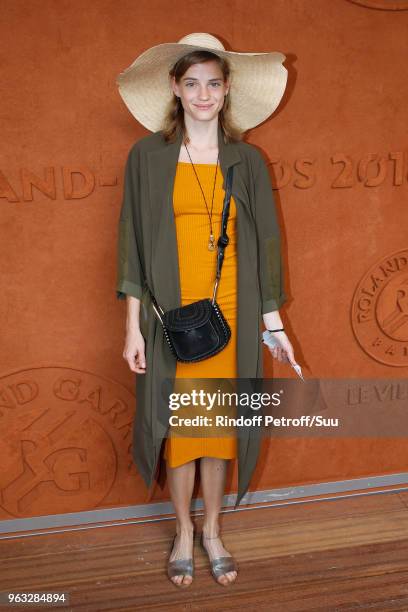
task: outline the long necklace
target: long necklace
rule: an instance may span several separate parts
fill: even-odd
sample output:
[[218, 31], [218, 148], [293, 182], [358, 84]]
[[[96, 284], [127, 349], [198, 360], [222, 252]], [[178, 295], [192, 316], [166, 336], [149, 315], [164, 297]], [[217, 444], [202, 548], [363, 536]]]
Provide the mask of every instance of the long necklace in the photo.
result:
[[216, 181], [218, 166], [219, 156], [218, 152], [216, 167], [214, 182], [212, 197], [211, 208], [211, 213], [209, 212], [207, 202], [200, 182], [196, 171], [189, 152], [185, 141], [184, 144], [191, 162], [193, 169], [200, 187], [205, 203], [210, 224], [210, 233], [208, 245], [208, 250], [212, 252], [215, 248], [215, 241], [213, 232], [212, 219], [213, 206], [214, 196]]

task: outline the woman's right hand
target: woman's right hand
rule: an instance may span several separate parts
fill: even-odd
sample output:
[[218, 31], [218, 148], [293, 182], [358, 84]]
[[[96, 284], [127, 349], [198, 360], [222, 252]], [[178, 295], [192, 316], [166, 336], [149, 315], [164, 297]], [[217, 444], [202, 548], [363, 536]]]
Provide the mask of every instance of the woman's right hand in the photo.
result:
[[123, 357], [127, 362], [131, 371], [140, 374], [144, 374], [146, 371], [145, 344], [145, 340], [140, 330], [136, 330], [132, 331], [128, 331], [126, 335], [125, 346], [123, 353]]

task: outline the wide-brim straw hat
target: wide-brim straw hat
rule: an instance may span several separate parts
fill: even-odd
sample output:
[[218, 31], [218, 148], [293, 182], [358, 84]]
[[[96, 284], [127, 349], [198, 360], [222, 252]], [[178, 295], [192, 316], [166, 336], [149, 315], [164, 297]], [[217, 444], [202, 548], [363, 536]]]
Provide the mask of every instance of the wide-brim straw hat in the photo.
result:
[[134, 62], [117, 76], [117, 83], [121, 97], [132, 114], [144, 127], [153, 132], [161, 130], [168, 105], [173, 96], [169, 75], [169, 70], [181, 57], [194, 50], [206, 50], [228, 59], [231, 68], [229, 97], [232, 121], [243, 131], [250, 129], [264, 121], [275, 111], [284, 93], [287, 81], [287, 70], [283, 65], [286, 56], [279, 52], [248, 53], [227, 51], [217, 38], [207, 33], [193, 33], [185, 36], [175, 43], [165, 43], [151, 47], [138, 56]]

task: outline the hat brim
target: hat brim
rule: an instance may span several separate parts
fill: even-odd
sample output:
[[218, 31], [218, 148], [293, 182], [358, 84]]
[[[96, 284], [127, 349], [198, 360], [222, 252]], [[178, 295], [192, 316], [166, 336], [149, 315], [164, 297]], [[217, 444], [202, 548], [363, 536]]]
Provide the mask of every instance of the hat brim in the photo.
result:
[[154, 133], [162, 128], [165, 110], [173, 94], [169, 82], [169, 70], [182, 56], [194, 50], [207, 50], [215, 54], [228, 59], [231, 67], [231, 86], [230, 91], [231, 117], [235, 124], [243, 131], [250, 129], [266, 120], [277, 108], [285, 91], [287, 80], [287, 70], [283, 65], [286, 56], [279, 52], [257, 53], [246, 53], [223, 50], [197, 45], [174, 43], [163, 43], [150, 48], [137, 57], [135, 61], [117, 77], [117, 83], [121, 97], [131, 113], [145, 127]]

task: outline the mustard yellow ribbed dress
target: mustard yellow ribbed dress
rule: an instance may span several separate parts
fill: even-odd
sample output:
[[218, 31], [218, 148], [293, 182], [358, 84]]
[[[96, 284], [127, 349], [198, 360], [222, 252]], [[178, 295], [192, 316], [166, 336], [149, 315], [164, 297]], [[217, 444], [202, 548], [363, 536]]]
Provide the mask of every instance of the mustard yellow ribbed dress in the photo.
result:
[[[176, 171], [173, 195], [173, 205], [177, 239], [179, 264], [181, 296], [183, 306], [206, 297], [212, 298], [216, 269], [217, 248], [213, 251], [208, 250], [210, 230], [209, 218], [204, 200], [193, 168], [190, 162], [178, 162]], [[237, 253], [236, 230], [236, 204], [231, 196], [227, 233], [229, 237], [229, 243], [225, 249], [221, 277], [217, 290], [216, 300], [231, 328], [231, 337], [226, 347], [217, 354], [207, 359], [193, 363], [185, 363], [177, 361], [176, 378], [237, 378], [236, 349], [237, 309]], [[208, 456], [229, 459], [237, 456], [237, 441], [235, 435], [224, 437], [176, 437], [170, 428], [164, 451], [164, 457], [170, 467], [176, 467], [199, 457]], [[225, 193], [222, 187], [223, 177], [220, 165], [218, 165], [212, 216], [213, 231], [216, 244], [221, 230], [221, 218]], [[205, 195], [210, 212], [216, 164], [194, 164], [195, 168]]]

